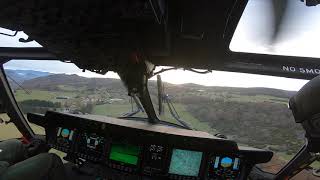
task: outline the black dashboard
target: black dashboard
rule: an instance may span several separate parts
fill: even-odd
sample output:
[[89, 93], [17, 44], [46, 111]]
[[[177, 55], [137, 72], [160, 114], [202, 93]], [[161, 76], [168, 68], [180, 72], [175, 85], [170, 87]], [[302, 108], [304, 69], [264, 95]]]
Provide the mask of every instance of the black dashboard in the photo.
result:
[[127, 175], [129, 179], [135, 179], [132, 177], [140, 177], [136, 179], [166, 179], [189, 180], [206, 179], [210, 180], [223, 179], [246, 179], [252, 168], [255, 164], [268, 162], [273, 156], [273, 152], [257, 149], [238, 146], [236, 142], [230, 140], [218, 138], [205, 132], [187, 130], [160, 124], [152, 124], [145, 122], [113, 118], [91, 115], [75, 115], [52, 112], [48, 111], [43, 118], [43, 124], [46, 130], [47, 143], [53, 148], [65, 152], [69, 157], [78, 158], [96, 164], [105, 169], [110, 169]]

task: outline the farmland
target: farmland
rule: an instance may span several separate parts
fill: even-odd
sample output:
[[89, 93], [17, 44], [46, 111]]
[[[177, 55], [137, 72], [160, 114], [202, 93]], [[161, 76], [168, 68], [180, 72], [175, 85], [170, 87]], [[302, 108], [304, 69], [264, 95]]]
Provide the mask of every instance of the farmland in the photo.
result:
[[[280, 156], [282, 161], [287, 161], [297, 152], [304, 142], [304, 133], [301, 127], [295, 124], [291, 113], [287, 106], [288, 99], [295, 92], [274, 89], [260, 88], [241, 88], [219, 87], [210, 87], [193, 84], [189, 84], [177, 85], [165, 83], [165, 92], [169, 95], [174, 106], [180, 117], [195, 129], [208, 132], [212, 134], [221, 133], [241, 144], [274, 151]], [[55, 74], [26, 80], [21, 83], [23, 89], [19, 88], [14, 88], [14, 93], [17, 100], [21, 107], [23, 102], [30, 101], [39, 103], [47, 102], [47, 104], [54, 103], [56, 104], [49, 107], [54, 110], [73, 113], [84, 113], [118, 117], [132, 110], [135, 106], [127, 95], [126, 90], [119, 79], [86, 78], [75, 75]], [[0, 137], [5, 139], [11, 136], [20, 136], [13, 131], [14, 125], [0, 125]], [[149, 84], [149, 90], [155, 107], [157, 107], [157, 90], [155, 82], [151, 81]], [[172, 123], [177, 123], [170, 113], [165, 103], [165, 112], [161, 119]], [[34, 131], [38, 133], [43, 133], [42, 129], [34, 125], [31, 125]], [[30, 111], [39, 112], [39, 106], [35, 103]], [[140, 112], [135, 116], [146, 117], [146, 114]]]

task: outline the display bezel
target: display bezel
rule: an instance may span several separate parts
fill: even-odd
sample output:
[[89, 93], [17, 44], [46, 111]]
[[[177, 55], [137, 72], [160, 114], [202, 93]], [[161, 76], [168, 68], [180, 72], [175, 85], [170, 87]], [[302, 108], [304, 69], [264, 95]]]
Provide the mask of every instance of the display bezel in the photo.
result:
[[[207, 156], [206, 152], [201, 151], [196, 149], [189, 149], [177, 147], [171, 147], [169, 152], [170, 152], [168, 156], [167, 170], [167, 174], [169, 177], [170, 178], [172, 176], [179, 176], [177, 177], [184, 179], [182, 178], [193, 179], [200, 179], [202, 176], [204, 168], [205, 160]], [[193, 176], [183, 175], [175, 174], [168, 172], [170, 171], [170, 167], [173, 153], [174, 148], [175, 149], [183, 150], [187, 151], [191, 151], [200, 152], [202, 153], [202, 155], [200, 163], [199, 171], [197, 176]]]
[[[110, 146], [110, 142], [109, 138], [107, 138], [104, 134], [95, 132], [88, 130], [90, 131], [82, 131], [84, 130], [80, 131], [82, 132], [78, 131], [77, 136], [77, 142], [75, 146], [75, 151], [78, 156], [85, 155], [85, 157], [80, 157], [88, 160], [101, 161], [105, 161], [106, 157], [108, 153], [108, 147]], [[81, 135], [85, 134], [83, 133], [92, 134], [90, 133], [95, 133], [96, 135], [104, 138], [104, 145], [102, 149], [102, 153], [101, 153], [100, 157], [96, 156], [87, 156], [89, 155], [84, 152], [81, 152], [80, 147], [81, 137], [82, 139]]]
[[210, 179], [209, 175], [210, 163], [212, 157], [218, 157], [216, 156], [223, 157], [227, 157], [238, 158], [240, 162], [238, 171], [238, 175], [235, 180], [241, 179], [241, 176], [245, 162], [244, 157], [243, 159], [243, 155], [239, 154], [232, 154], [228, 153], [224, 154], [210, 153], [209, 152], [207, 159], [205, 167], [206, 165], [206, 172], [205, 177], [209, 179]]
[[[60, 151], [67, 153], [73, 152], [74, 148], [75, 140], [77, 140], [78, 130], [78, 129], [74, 127], [62, 126], [58, 126], [54, 128], [52, 128], [47, 132], [45, 133], [49, 133], [52, 134], [48, 137], [55, 137], [51, 139], [47, 139], [48, 143], [49, 146]], [[69, 147], [63, 147], [62, 145], [58, 144], [58, 133], [60, 127], [62, 129], [60, 130], [66, 129], [71, 130], [73, 131], [72, 140], [70, 140]], [[60, 134], [61, 136], [61, 131]]]
[[[110, 142], [110, 144], [107, 151], [108, 151], [107, 158], [107, 163], [112, 163], [118, 165], [129, 167], [134, 169], [134, 171], [136, 171], [141, 167], [141, 163], [143, 151], [143, 146], [139, 144], [137, 144], [131, 143], [125, 140], [113, 139]], [[110, 158], [112, 145], [115, 143], [120, 144], [127, 144], [139, 147], [140, 149], [140, 151], [137, 157], [138, 157], [138, 160], [136, 165], [131, 164], [118, 161], [111, 159]]]
[[161, 175], [166, 174], [167, 171], [168, 173], [168, 165], [170, 162], [169, 158], [170, 156], [170, 152], [171, 148], [167, 146], [158, 144], [157, 143], [151, 144], [153, 143], [148, 143], [150, 144], [145, 144], [143, 148], [143, 154], [146, 155], [146, 153], [149, 153], [149, 147], [152, 145], [163, 146], [165, 148], [164, 157], [163, 161], [164, 161], [160, 170], [159, 171], [157, 170], [151, 172], [147, 172], [145, 171], [146, 163], [145, 155], [141, 161], [141, 172], [145, 175], [151, 176], [152, 175]]

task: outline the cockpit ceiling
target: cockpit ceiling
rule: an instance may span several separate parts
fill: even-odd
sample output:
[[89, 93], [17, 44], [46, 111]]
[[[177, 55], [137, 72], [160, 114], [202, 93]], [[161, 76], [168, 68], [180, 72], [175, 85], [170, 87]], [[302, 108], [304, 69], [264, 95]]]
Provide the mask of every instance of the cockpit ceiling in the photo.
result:
[[[311, 78], [317, 74], [303, 74], [296, 72], [282, 71], [286, 67], [296, 67], [305, 66], [305, 58], [284, 57], [264, 55], [252, 55], [244, 53], [234, 53], [229, 50], [229, 45], [240, 18], [248, 1], [227, 0], [221, 1], [213, 0], [187, 1], [169, 0], [139, 0], [135, 1], [127, 0], [97, 0], [93, 1], [85, 0], [81, 1], [71, 0], [66, 1], [50, 0], [31, 0], [27, 1], [11, 0], [0, 0], [0, 27], [15, 30], [23, 31], [45, 48], [32, 48], [32, 50], [21, 48], [0, 48], [0, 56], [10, 58], [17, 56], [16, 58], [30, 58], [34, 56], [38, 59], [45, 58], [53, 58], [71, 61], [81, 68], [103, 73], [110, 70], [116, 71], [127, 66], [132, 54], [139, 55], [143, 60], [147, 60], [156, 65], [218, 70], [234, 71], [302, 78]], [[308, 58], [308, 68], [318, 68], [320, 63], [313, 58]]]

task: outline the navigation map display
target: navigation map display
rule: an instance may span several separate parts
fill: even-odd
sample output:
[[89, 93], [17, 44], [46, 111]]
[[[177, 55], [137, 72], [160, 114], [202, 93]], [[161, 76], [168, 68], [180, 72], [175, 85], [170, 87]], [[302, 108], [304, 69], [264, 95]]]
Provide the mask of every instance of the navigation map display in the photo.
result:
[[122, 163], [133, 165], [137, 165], [138, 164], [139, 156], [141, 150], [139, 146], [132, 145], [128, 144], [120, 143], [116, 143], [112, 144], [109, 158], [112, 160]]
[[202, 157], [203, 153], [201, 152], [185, 150], [177, 149], [173, 149], [169, 171], [170, 174], [175, 174], [185, 176], [198, 176], [199, 174]]

